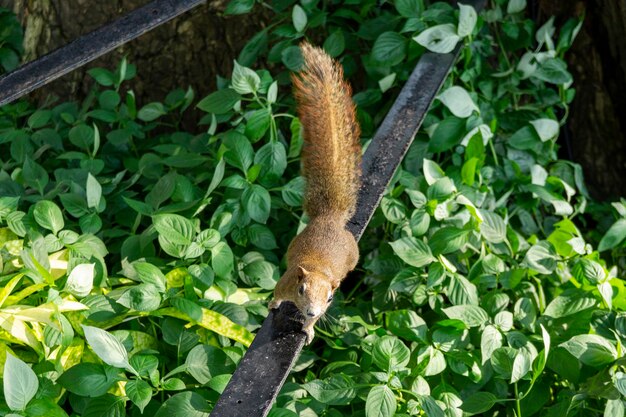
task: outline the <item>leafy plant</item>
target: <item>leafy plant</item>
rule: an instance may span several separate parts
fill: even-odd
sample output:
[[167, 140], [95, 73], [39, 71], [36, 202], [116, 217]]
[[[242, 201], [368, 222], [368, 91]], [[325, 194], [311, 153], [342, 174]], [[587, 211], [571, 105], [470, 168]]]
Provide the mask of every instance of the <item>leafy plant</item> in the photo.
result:
[[[442, 53], [462, 44], [461, 58], [442, 89], [361, 242], [362, 268], [347, 280], [314, 344], [303, 352], [270, 415], [445, 416], [475, 415], [622, 416], [624, 403], [624, 285], [617, 267], [625, 245], [621, 219], [598, 234], [585, 228], [589, 205], [599, 213], [608, 209], [589, 201], [579, 165], [557, 159], [557, 137], [575, 91], [563, 57], [581, 24], [573, 19], [557, 30], [551, 20], [539, 27], [524, 17], [525, 1], [496, 1], [479, 16], [470, 6], [402, 0], [391, 3], [318, 3], [272, 2], [275, 23], [252, 38], [235, 62], [231, 79], [218, 79], [218, 90], [196, 103], [203, 116], [197, 133], [179, 129], [183, 113], [193, 110], [193, 90], [175, 90], [162, 101], [139, 105], [130, 86], [137, 70], [124, 60], [114, 71], [100, 68], [89, 70], [97, 85], [83, 103], [64, 103], [36, 110], [24, 101], [0, 108], [0, 359], [4, 387], [0, 416], [207, 416], [264, 317], [289, 241], [306, 221], [301, 212], [303, 180], [299, 175], [301, 126], [288, 93], [289, 73], [301, 64], [297, 42], [307, 35], [340, 60], [352, 81], [366, 145], [419, 58], [429, 50]], [[233, 14], [251, 11], [255, 2], [235, 0], [226, 9]], [[274, 71], [252, 69], [263, 58]], [[614, 203], [613, 210], [623, 217], [623, 203]]]
[[21, 55], [23, 54], [23, 31], [19, 23], [14, 14], [7, 9], [0, 7], [0, 74], [11, 71], [19, 65]]

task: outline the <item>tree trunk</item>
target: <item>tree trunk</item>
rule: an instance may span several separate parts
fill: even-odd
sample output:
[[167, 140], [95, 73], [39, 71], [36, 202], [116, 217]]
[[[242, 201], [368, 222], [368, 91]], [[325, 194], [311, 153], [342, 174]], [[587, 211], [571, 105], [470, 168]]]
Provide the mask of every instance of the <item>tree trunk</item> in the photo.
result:
[[588, 0], [584, 1], [540, 0], [540, 9], [544, 19], [553, 15], [558, 16], [557, 23], [564, 23], [570, 16], [585, 14], [584, 24], [572, 48], [566, 56], [575, 81], [576, 96], [572, 104], [569, 122], [571, 136], [569, 157], [582, 165], [588, 187], [593, 196], [600, 200], [610, 200], [626, 196], [626, 86], [626, 49], [623, 44], [626, 37], [626, 0]]
[[[132, 87], [140, 103], [163, 100], [170, 90], [191, 86], [200, 98], [215, 89], [217, 75], [227, 76], [232, 71], [233, 61], [250, 37], [261, 29], [267, 19], [264, 15], [257, 13], [241, 16], [223, 16], [222, 12], [229, 0], [210, 0], [209, 2], [151, 31], [33, 93], [34, 98], [41, 100], [52, 94], [63, 100], [83, 99], [93, 84], [93, 80], [85, 74], [89, 68], [100, 67], [114, 69], [124, 56], [137, 67], [137, 77], [132, 83]], [[118, 0], [106, 1], [84, 0], [0, 0], [0, 6], [14, 10], [25, 30], [23, 62], [27, 62], [55, 49], [149, 2], [149, 0]]]

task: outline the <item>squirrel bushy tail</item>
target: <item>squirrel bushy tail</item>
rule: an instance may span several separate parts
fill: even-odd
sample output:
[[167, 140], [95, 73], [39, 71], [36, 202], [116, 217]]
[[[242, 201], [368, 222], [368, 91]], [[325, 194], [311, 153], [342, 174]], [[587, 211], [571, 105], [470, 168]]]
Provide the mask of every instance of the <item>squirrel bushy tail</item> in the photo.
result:
[[356, 117], [355, 106], [351, 98], [351, 88], [343, 79], [343, 68], [321, 49], [305, 42], [299, 45], [305, 62], [300, 73], [292, 77], [298, 108], [298, 113], [303, 127], [304, 143], [302, 154], [303, 174], [306, 180], [306, 188], [304, 198], [304, 209], [310, 218], [329, 215], [345, 222], [352, 216], [356, 208], [358, 192], [360, 185], [360, 165], [361, 159], [360, 130]]

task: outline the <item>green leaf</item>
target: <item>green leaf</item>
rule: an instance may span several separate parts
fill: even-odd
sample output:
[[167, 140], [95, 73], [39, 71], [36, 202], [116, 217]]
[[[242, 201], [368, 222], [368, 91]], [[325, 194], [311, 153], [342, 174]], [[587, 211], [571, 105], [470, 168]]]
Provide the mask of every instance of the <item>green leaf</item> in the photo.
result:
[[395, 414], [397, 407], [397, 403], [394, 394], [388, 386], [384, 385], [378, 385], [371, 389], [366, 399], [365, 412], [366, 417], [390, 417]]
[[573, 80], [572, 76], [567, 70], [567, 64], [559, 58], [549, 58], [542, 62], [538, 70], [534, 72], [532, 76], [538, 79], [549, 83], [561, 85], [571, 83]]
[[[457, 86], [452, 86], [444, 91], [437, 97], [450, 111], [455, 116], [461, 118], [466, 118], [470, 116], [475, 112], [479, 112], [478, 108], [469, 94], [463, 87]], [[464, 120], [463, 122], [463, 128], [464, 126]]]
[[409, 237], [405, 237], [390, 243], [393, 250], [405, 263], [417, 267], [422, 267], [429, 264], [435, 260], [429, 247], [423, 241]]
[[251, 243], [261, 249], [269, 250], [276, 249], [277, 247], [275, 236], [269, 228], [263, 225], [259, 224], [252, 224], [248, 229], [248, 236]]
[[460, 39], [456, 31], [456, 27], [449, 23], [441, 24], [427, 29], [412, 39], [429, 50], [436, 53], [448, 53], [453, 51]]
[[258, 74], [251, 69], [240, 65], [234, 60], [234, 67], [232, 75], [232, 87], [238, 94], [247, 94], [256, 93], [260, 86], [261, 80]]
[[537, 119], [529, 122], [534, 128], [538, 135], [541, 141], [544, 142], [551, 140], [556, 139], [559, 133], [559, 125], [557, 121], [551, 119], [543, 118], [541, 119]]
[[142, 380], [132, 380], [128, 381], [125, 387], [126, 394], [129, 398], [139, 409], [142, 413], [145, 408], [152, 399], [152, 389], [148, 383]]
[[546, 241], [541, 241], [530, 248], [526, 254], [524, 262], [527, 266], [541, 274], [550, 274], [556, 269], [558, 256], [556, 254], [551, 244]]
[[343, 32], [341, 29], [337, 29], [328, 36], [324, 42], [323, 49], [332, 57], [337, 57], [343, 53], [345, 49], [345, 40]]
[[91, 291], [93, 287], [93, 283], [95, 272], [95, 263], [86, 263], [84, 264], [80, 264], [73, 267], [67, 279], [64, 289], [79, 298], [86, 297]]
[[224, 158], [227, 163], [241, 170], [245, 175], [252, 164], [254, 157], [254, 152], [251, 144], [247, 137], [240, 133], [233, 131], [228, 131], [222, 138], [224, 144], [229, 150], [224, 154]]
[[612, 225], [602, 238], [598, 246], [598, 251], [602, 252], [603, 251], [615, 248], [623, 242], [626, 237], [626, 219], [619, 219]]
[[[245, 134], [253, 143], [256, 142], [264, 136], [270, 126], [271, 119], [271, 115], [268, 109], [263, 108], [254, 111], [248, 118], [245, 130]], [[274, 144], [279, 145], [278, 142]], [[270, 143], [266, 144], [269, 145]]]
[[384, 196], [380, 204], [381, 209], [386, 219], [392, 223], [397, 224], [403, 223], [406, 219], [406, 208], [400, 200], [390, 197]]
[[604, 411], [603, 417], [624, 417], [625, 413], [625, 408], [623, 399], [608, 399]]
[[446, 415], [439, 405], [436, 400], [429, 395], [427, 396], [422, 396], [418, 397], [420, 404], [424, 411], [427, 417], [442, 417], [446, 416]]
[[626, 396], [626, 375], [622, 372], [616, 372], [614, 376], [615, 384], [616, 389], [624, 396]]
[[498, 398], [492, 394], [488, 392], [477, 392], [470, 395], [462, 404], [461, 409], [467, 413], [474, 414], [478, 414], [486, 412], [494, 406]]
[[426, 323], [418, 314], [411, 310], [394, 310], [387, 312], [385, 316], [387, 329], [396, 335], [404, 339], [417, 342], [426, 342], [428, 330]]
[[468, 240], [468, 230], [458, 229], [454, 227], [445, 227], [436, 231], [429, 240], [429, 245], [434, 255], [446, 254], [459, 251], [464, 247]]
[[224, 242], [220, 242], [211, 249], [212, 258], [211, 261], [211, 265], [215, 273], [219, 277], [228, 277], [233, 269], [233, 255], [232, 251], [228, 245]]
[[473, 6], [459, 3], [458, 5], [460, 10], [458, 26], [457, 27], [457, 34], [462, 38], [471, 35], [476, 25], [477, 21], [477, 15], [476, 11]]
[[241, 100], [241, 96], [235, 91], [229, 88], [225, 88], [210, 94], [199, 102], [196, 107], [206, 112], [218, 114], [223, 114], [229, 112], [237, 102]]
[[52, 231], [55, 235], [64, 228], [64, 222], [61, 210], [59, 208], [55, 203], [45, 200], [41, 200], [36, 203], [33, 213], [35, 221], [42, 227]]
[[441, 310], [450, 318], [459, 320], [466, 324], [469, 327], [478, 327], [487, 324], [489, 320], [488, 314], [480, 307], [473, 305], [459, 305], [446, 308]]
[[423, 9], [423, 6], [420, 0], [396, 0], [394, 3], [395, 8], [401, 16], [410, 18], [411, 17], [420, 17], [421, 13]]
[[158, 233], [174, 244], [186, 245], [190, 244], [194, 237], [195, 233], [195, 228], [193, 222], [182, 216], [175, 214], [157, 214], [152, 217], [153, 223]]
[[88, 173], [87, 180], [86, 188], [86, 192], [87, 204], [88, 208], [98, 208], [102, 194], [102, 188], [96, 178], [91, 175], [91, 173]]
[[419, 210], [414, 210], [409, 220], [409, 224], [412, 232], [414, 236], [421, 236], [425, 234], [428, 230], [430, 225], [430, 217], [426, 211], [417, 209]]
[[526, 350], [520, 349], [517, 353], [514, 359], [511, 374], [511, 378], [510, 383], [512, 384], [516, 383], [520, 380], [530, 371], [532, 362], [531, 358]]
[[17, 210], [20, 197], [0, 197], [0, 220], [1, 220], [11, 213]]
[[460, 142], [465, 132], [465, 120], [455, 117], [448, 117], [439, 123], [433, 133], [428, 145], [429, 152], [437, 153], [446, 151], [451, 149]]
[[316, 379], [303, 384], [302, 387], [314, 398], [321, 403], [331, 405], [348, 405], [356, 395], [356, 390], [354, 381], [347, 375], [341, 374], [337, 374], [325, 380]]
[[116, 382], [120, 380], [118, 376], [118, 371], [108, 372], [103, 365], [99, 364], [86, 362], [75, 365], [63, 373], [57, 381], [59, 384], [70, 392], [85, 397], [98, 397], [104, 395]]
[[247, 13], [251, 11], [254, 5], [255, 1], [253, 0], [231, 0], [228, 4], [225, 10], [225, 14], [230, 15], [239, 15]]
[[[26, 417], [68, 417], [68, 414], [58, 405], [52, 400], [47, 398], [36, 398], [30, 402], [28, 406], [25, 411]], [[8, 414], [6, 417], [16, 416], [16, 414]]]
[[185, 362], [188, 371], [199, 383], [203, 385], [209, 382], [215, 376], [230, 373], [234, 370], [234, 365], [232, 361], [221, 349], [207, 345], [197, 345], [188, 354]]
[[137, 117], [141, 120], [145, 122], [150, 122], [155, 120], [163, 115], [165, 115], [167, 112], [163, 104], [159, 102], [152, 102], [142, 107], [138, 112]]
[[515, 132], [508, 140], [508, 144], [514, 148], [521, 150], [527, 150], [534, 149], [541, 145], [540, 137], [537, 134], [535, 129], [528, 126], [524, 126]]
[[603, 267], [599, 263], [589, 259], [581, 258], [575, 264], [572, 269], [572, 274], [577, 280], [581, 281], [585, 278], [593, 284], [598, 284], [602, 282], [607, 278], [607, 274]]
[[372, 361], [382, 370], [390, 372], [400, 370], [406, 367], [410, 358], [410, 351], [396, 336], [383, 336], [375, 341], [372, 351]]
[[283, 186], [281, 193], [282, 197], [286, 204], [293, 207], [298, 207], [302, 205], [303, 198], [304, 194], [305, 181], [303, 177], [300, 176], [293, 179]]
[[518, 13], [522, 11], [526, 8], [526, 5], [527, 1], [525, 0], [509, 0], [509, 1], [507, 5], [507, 14], [513, 14]]
[[506, 225], [503, 219], [497, 214], [487, 210], [479, 209], [479, 212], [483, 220], [480, 226], [481, 233], [486, 240], [492, 243], [501, 243], [505, 241], [506, 237]]
[[296, 72], [300, 70], [304, 62], [301, 52], [300, 48], [296, 46], [291, 46], [284, 49], [281, 53], [281, 59], [284, 65], [290, 70]]
[[24, 410], [35, 395], [39, 387], [39, 382], [36, 375], [28, 365], [18, 358], [7, 352], [4, 367], [3, 379], [4, 389], [4, 398], [9, 408], [14, 411], [20, 411]]
[[303, 32], [306, 27], [308, 20], [306, 13], [300, 5], [296, 4], [293, 8], [292, 13], [292, 20], [295, 30], [300, 33]]
[[394, 72], [382, 78], [378, 81], [379, 89], [380, 87], [381, 92], [385, 92], [389, 90], [393, 85], [396, 79], [396, 73]]
[[34, 189], [38, 191], [40, 195], [43, 195], [45, 188], [48, 184], [49, 180], [49, 176], [46, 170], [39, 164], [28, 157], [26, 157], [24, 161], [23, 169], [22, 171], [24, 183], [25, 185]]
[[84, 332], [85, 338], [89, 345], [99, 358], [109, 365], [119, 368], [125, 368], [131, 370], [132, 368], [129, 363], [127, 351], [117, 338], [105, 330], [91, 326], [81, 325]]
[[29, 117], [27, 123], [31, 129], [38, 129], [46, 125], [49, 121], [53, 113], [49, 110], [37, 110]]
[[492, 325], [487, 325], [484, 329], [482, 333], [481, 338], [480, 351], [483, 364], [487, 362], [491, 358], [494, 351], [502, 347], [503, 343], [503, 338], [502, 334], [498, 331], [496, 327]]
[[544, 315], [554, 318], [560, 318], [569, 316], [588, 309], [593, 308], [597, 305], [596, 299], [584, 291], [573, 289], [571, 290], [565, 291], [557, 296], [549, 303], [544, 312]]
[[80, 124], [70, 129], [68, 137], [71, 143], [80, 148], [84, 150], [89, 151], [92, 147], [94, 143], [95, 136], [95, 132], [93, 128], [85, 124]]
[[243, 204], [247, 212], [252, 219], [260, 223], [266, 223], [266, 222], [270, 215], [271, 203], [269, 192], [263, 187], [259, 185], [253, 184], [244, 190], [242, 197]]
[[116, 106], [120, 103], [121, 99], [119, 93], [113, 90], [106, 90], [101, 92], [98, 98], [99, 106], [106, 110], [115, 110]]
[[405, 59], [407, 46], [405, 37], [396, 32], [389, 31], [381, 34], [377, 39], [372, 48], [372, 59], [387, 66], [392, 66], [400, 63]]
[[599, 335], [591, 334], [582, 334], [573, 337], [567, 341], [558, 345], [568, 350], [570, 354], [577, 358], [584, 364], [595, 367], [600, 367], [613, 362], [618, 356], [615, 346], [607, 339]]
[[161, 301], [161, 297], [156, 287], [151, 284], [142, 284], [130, 287], [126, 287], [124, 292], [116, 301], [120, 304], [130, 309], [143, 312], [148, 312], [156, 310], [160, 307]]
[[165, 390], [172, 391], [178, 391], [186, 389], [186, 385], [185, 384], [181, 379], [177, 378], [172, 378], [165, 380], [163, 383], [163, 387]]
[[89, 75], [95, 79], [97, 83], [105, 87], [113, 86], [115, 82], [115, 78], [114, 74], [110, 71], [106, 69], [102, 68], [94, 68], [87, 71]]
[[103, 396], [90, 399], [82, 414], [82, 417], [126, 417], [125, 406], [126, 401], [124, 397], [120, 397], [110, 394], [106, 394]]
[[428, 159], [423, 159], [423, 169], [424, 175], [428, 185], [432, 185], [438, 180], [446, 177], [445, 172], [440, 168], [438, 164], [433, 161]]
[[256, 153], [253, 163], [261, 165], [261, 173], [262, 179], [271, 182], [278, 181], [283, 175], [287, 166], [287, 156], [285, 146], [279, 142], [269, 142], [261, 147]]

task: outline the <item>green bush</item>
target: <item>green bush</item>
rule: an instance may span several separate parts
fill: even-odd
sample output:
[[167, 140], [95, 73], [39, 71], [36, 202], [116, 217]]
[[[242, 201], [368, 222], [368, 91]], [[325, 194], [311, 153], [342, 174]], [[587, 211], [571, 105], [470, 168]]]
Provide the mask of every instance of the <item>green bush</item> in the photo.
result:
[[18, 66], [23, 50], [22, 41], [23, 43], [23, 32], [19, 23], [14, 14], [7, 9], [0, 7], [0, 74], [11, 71]]
[[[579, 165], [557, 159], [557, 137], [575, 93], [563, 58], [581, 24], [573, 19], [557, 30], [551, 20], [539, 28], [523, 16], [525, 1], [498, 1], [479, 17], [468, 7], [435, 3], [426, 7], [420, 0], [400, 0], [380, 7], [374, 1], [333, 4], [274, 2], [276, 23], [254, 37], [241, 52], [230, 79], [218, 79], [219, 89], [196, 104], [205, 114], [196, 133], [180, 130], [182, 116], [195, 102], [193, 91], [175, 90], [161, 102], [138, 105], [131, 88], [136, 69], [124, 60], [115, 71], [95, 68], [89, 72], [98, 85], [83, 103], [64, 103], [36, 110], [24, 101], [0, 108], [0, 351], [4, 387], [0, 415], [45, 416], [207, 416], [268, 311], [267, 304], [279, 275], [288, 242], [305, 223], [301, 210], [303, 181], [298, 172], [302, 130], [289, 97], [288, 74], [302, 64], [297, 45], [306, 34], [340, 59], [353, 83], [366, 146], [418, 59], [428, 50], [444, 52], [463, 42], [461, 58], [444, 85], [361, 242], [362, 267], [348, 279], [311, 346], [302, 353], [270, 416], [501, 416], [622, 416], [626, 383], [622, 345], [626, 337], [626, 289], [616, 267], [624, 251], [626, 204], [616, 202], [612, 208], [620, 218], [602, 236], [584, 228], [589, 200]], [[246, 13], [255, 3], [235, 0], [227, 7], [230, 13]], [[271, 71], [249, 69], [262, 59]], [[598, 238], [604, 259], [593, 248]]]

